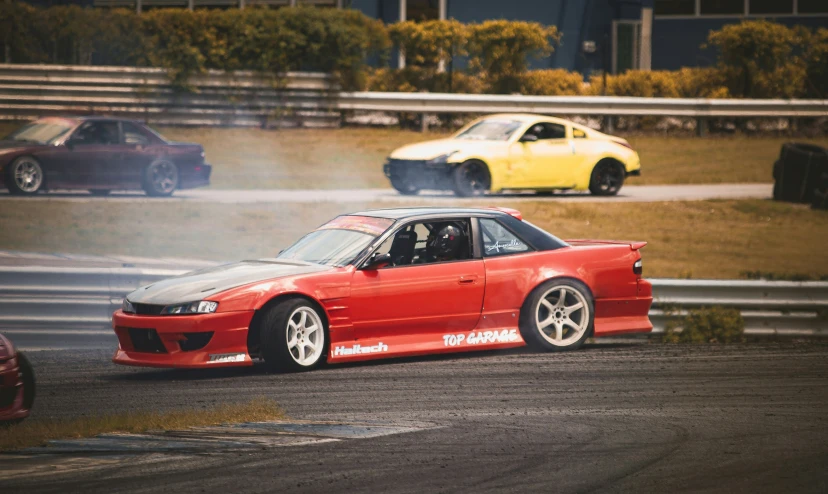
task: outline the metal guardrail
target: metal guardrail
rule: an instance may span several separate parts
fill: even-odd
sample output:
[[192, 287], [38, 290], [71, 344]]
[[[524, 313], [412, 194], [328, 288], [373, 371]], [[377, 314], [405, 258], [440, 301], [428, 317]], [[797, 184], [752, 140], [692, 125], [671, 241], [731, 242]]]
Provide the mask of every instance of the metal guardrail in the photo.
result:
[[491, 95], [429, 93], [337, 92], [328, 74], [293, 72], [276, 81], [248, 71], [228, 73], [213, 71], [192, 77], [189, 83], [195, 91], [185, 94], [170, 85], [165, 70], [152, 68], [0, 64], [0, 119], [21, 120], [56, 114], [111, 114], [131, 117], [158, 124], [260, 126], [279, 124], [310, 126], [338, 126], [343, 111], [409, 112], [425, 114], [519, 112], [568, 115], [631, 116], [672, 116], [697, 118], [701, 122], [712, 117], [764, 117], [783, 118], [828, 116], [828, 100], [762, 100], [555, 96]]
[[[0, 267], [0, 329], [33, 327], [66, 330], [110, 327], [110, 315], [120, 307], [123, 296], [140, 286], [186, 272], [181, 270], [136, 268], [67, 268], [45, 267]], [[652, 279], [656, 301], [650, 314], [656, 333], [663, 331], [666, 320], [663, 308], [668, 305], [681, 311], [702, 306], [722, 306], [740, 308], [746, 325], [746, 335], [795, 335], [828, 336], [828, 282], [812, 282]]]

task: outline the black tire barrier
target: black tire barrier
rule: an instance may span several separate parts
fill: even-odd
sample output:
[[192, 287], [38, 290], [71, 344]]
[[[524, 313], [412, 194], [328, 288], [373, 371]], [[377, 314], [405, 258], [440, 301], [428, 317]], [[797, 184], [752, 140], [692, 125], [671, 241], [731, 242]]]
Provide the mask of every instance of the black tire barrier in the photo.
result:
[[782, 146], [779, 158], [775, 163], [773, 169], [774, 184], [773, 195], [774, 200], [802, 203], [819, 203], [825, 190], [824, 177], [828, 172], [828, 149], [813, 144], [797, 143], [786, 143]]
[[823, 173], [816, 188], [814, 190], [811, 205], [813, 209], [821, 209], [828, 210], [828, 173]]

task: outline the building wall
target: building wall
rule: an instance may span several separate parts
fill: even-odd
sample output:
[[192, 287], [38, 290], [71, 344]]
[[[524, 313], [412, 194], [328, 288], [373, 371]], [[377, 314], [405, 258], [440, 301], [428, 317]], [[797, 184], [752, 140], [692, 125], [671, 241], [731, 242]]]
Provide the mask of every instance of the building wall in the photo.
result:
[[[701, 45], [705, 43], [710, 31], [719, 29], [728, 24], [740, 23], [742, 19], [733, 17], [725, 18], [704, 17], [692, 19], [685, 18], [677, 19], [655, 17], [653, 25], [652, 42], [652, 70], [674, 70], [682, 67], [709, 66], [715, 64], [717, 60], [716, 49], [708, 47], [702, 50]], [[813, 28], [828, 26], [828, 17], [789, 17], [775, 18], [770, 17], [766, 19], [790, 26], [798, 25]]]

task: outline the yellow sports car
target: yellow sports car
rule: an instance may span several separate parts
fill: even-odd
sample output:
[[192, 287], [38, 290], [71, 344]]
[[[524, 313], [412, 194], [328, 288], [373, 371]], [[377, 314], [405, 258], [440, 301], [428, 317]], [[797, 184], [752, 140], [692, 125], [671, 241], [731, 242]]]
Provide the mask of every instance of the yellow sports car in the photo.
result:
[[605, 134], [567, 120], [531, 114], [498, 114], [484, 117], [471, 122], [451, 137], [404, 146], [392, 152], [384, 166], [384, 172], [396, 190], [405, 195], [415, 194], [424, 189], [453, 190], [458, 196], [475, 196], [490, 192], [525, 189], [540, 191], [569, 190], [588, 190], [595, 195], [614, 195], [618, 193], [626, 177], [640, 174], [640, 159], [625, 139]]

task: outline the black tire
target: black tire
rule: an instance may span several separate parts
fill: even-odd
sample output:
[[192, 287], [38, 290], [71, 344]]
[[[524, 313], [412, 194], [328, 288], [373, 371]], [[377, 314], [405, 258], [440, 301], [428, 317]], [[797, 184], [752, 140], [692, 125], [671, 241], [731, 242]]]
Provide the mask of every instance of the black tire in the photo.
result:
[[34, 404], [36, 391], [35, 376], [33, 368], [27, 357], [22, 353], [18, 352], [18, 356], [20, 371], [22, 375], [24, 394], [24, 398], [23, 402], [24, 406], [27, 410], [31, 410]]
[[153, 197], [170, 197], [178, 186], [179, 180], [179, 174], [176, 165], [171, 161], [167, 159], [158, 159], [152, 163], [145, 169], [144, 173], [142, 186], [146, 194]]
[[392, 187], [402, 195], [415, 195], [419, 193], [420, 189], [412, 184], [408, 183], [405, 179], [391, 176], [390, 180]]
[[111, 192], [111, 190], [107, 189], [88, 189], [89, 193], [94, 196], [101, 196], [99, 197], [108, 196]]
[[605, 196], [612, 196], [617, 195], [623, 185], [625, 177], [625, 171], [622, 165], [616, 162], [608, 161], [600, 161], [594, 168], [592, 172], [589, 187], [590, 192], [594, 195]]
[[488, 168], [484, 163], [475, 160], [471, 160], [458, 165], [454, 170], [452, 174], [455, 195], [462, 197], [474, 197], [483, 195], [491, 188], [491, 177]]
[[[586, 339], [590, 337], [593, 331], [594, 315], [594, 301], [591, 293], [587, 286], [579, 281], [567, 278], [558, 278], [546, 281], [531, 292], [525, 301], [521, 309], [519, 324], [521, 335], [528, 345], [536, 350], [549, 351], [564, 351], [575, 350], [581, 347]], [[577, 331], [573, 327], [560, 324], [563, 328], [562, 337], [557, 343], [553, 343], [554, 337], [545, 333], [544, 330], [554, 329], [556, 325], [546, 326], [542, 329], [538, 323], [538, 319], [543, 313], [545, 321], [549, 316], [554, 320], [560, 319], [545, 307], [541, 308], [541, 300], [545, 297], [553, 297], [560, 293], [560, 287], [567, 290], [565, 297], [564, 305], [571, 303], [570, 307], [574, 307], [579, 302], [583, 304], [583, 308], [574, 310], [565, 316], [571, 320], [570, 315], [575, 314], [582, 329]], [[580, 294], [580, 298], [574, 296], [575, 291]]]
[[[307, 300], [302, 298], [293, 298], [281, 302], [269, 308], [262, 319], [260, 325], [261, 353], [266, 365], [270, 370], [280, 372], [295, 372], [311, 370], [317, 368], [326, 360], [328, 344], [327, 324], [323, 311]], [[314, 312], [323, 326], [317, 329], [321, 334], [321, 351], [315, 361], [303, 364], [297, 361], [297, 356], [292, 353], [288, 345], [288, 339], [290, 335], [289, 321], [299, 311], [308, 309]]]
[[[11, 162], [7, 168], [6, 179], [6, 185], [10, 194], [14, 195], [31, 196], [35, 195], [42, 190], [45, 182], [45, 177], [40, 164], [34, 157], [28, 156], [20, 156]], [[16, 175], [19, 167], [24, 167], [32, 172], [29, 178], [34, 181], [23, 185], [19, 184]]]

